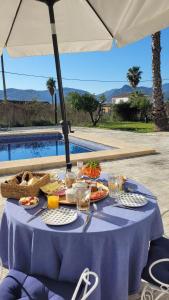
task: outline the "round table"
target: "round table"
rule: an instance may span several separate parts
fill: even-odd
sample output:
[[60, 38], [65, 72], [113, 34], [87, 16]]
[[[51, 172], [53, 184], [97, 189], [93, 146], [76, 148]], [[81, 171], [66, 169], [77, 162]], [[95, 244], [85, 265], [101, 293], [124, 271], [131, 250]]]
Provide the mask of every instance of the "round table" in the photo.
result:
[[[63, 226], [48, 226], [42, 222], [40, 216], [27, 223], [28, 218], [40, 207], [29, 210], [25, 210], [19, 206], [17, 201], [12, 199], [7, 199], [1, 223], [0, 232], [0, 253], [4, 266], [23, 271], [30, 274], [39, 274], [53, 279], [76, 282], [84, 268], [88, 267], [99, 275], [100, 279], [100, 284], [90, 299], [95, 300], [128, 300], [128, 294], [136, 293], [140, 286], [141, 274], [147, 260], [149, 241], [160, 237], [163, 233], [163, 228], [158, 205], [155, 198], [146, 188], [135, 182], [127, 180], [126, 185], [134, 187], [140, 193], [147, 194], [148, 204], [141, 208], [127, 209], [116, 207], [112, 207], [112, 200], [110, 197], [98, 202], [98, 211], [102, 218], [97, 218], [93, 216], [87, 232], [83, 232], [83, 227], [86, 216], [84, 213], [80, 213], [78, 218], [74, 223]], [[44, 199], [41, 199], [40, 206], [44, 204]]]

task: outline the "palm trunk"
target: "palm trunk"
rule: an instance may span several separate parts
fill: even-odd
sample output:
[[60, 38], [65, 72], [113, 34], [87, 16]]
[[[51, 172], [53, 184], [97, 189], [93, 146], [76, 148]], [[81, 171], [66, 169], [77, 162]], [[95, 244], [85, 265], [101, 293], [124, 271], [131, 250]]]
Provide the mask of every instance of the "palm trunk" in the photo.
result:
[[158, 32], [152, 35], [152, 67], [153, 87], [153, 113], [156, 130], [159, 131], [167, 130], [169, 129], [167, 116], [163, 99], [162, 87], [161, 74], [161, 59], [160, 55], [161, 51], [160, 34], [160, 32]]

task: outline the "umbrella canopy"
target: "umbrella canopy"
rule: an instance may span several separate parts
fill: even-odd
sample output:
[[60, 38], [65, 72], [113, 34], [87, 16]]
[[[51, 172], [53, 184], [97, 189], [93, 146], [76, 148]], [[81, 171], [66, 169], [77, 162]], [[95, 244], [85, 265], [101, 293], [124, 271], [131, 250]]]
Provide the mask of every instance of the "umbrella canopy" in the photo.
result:
[[[169, 26], [169, 0], [163, 0], [99, 0], [60, 0], [55, 3], [54, 7], [54, 11], [56, 23], [56, 28], [60, 53], [90, 51], [101, 51], [111, 49], [113, 37], [116, 41], [118, 46], [122, 46], [142, 38], [147, 35], [151, 34], [165, 27]], [[0, 0], [0, 52], [5, 46], [11, 56], [19, 56], [40, 55], [53, 54], [53, 50], [48, 11], [45, 5], [35, 0]]]

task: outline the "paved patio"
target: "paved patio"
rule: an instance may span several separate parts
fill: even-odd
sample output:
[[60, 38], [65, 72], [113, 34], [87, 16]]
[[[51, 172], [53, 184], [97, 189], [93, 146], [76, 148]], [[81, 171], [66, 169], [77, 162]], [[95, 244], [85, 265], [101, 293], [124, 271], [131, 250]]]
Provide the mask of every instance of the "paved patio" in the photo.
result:
[[[125, 143], [130, 144], [130, 146], [134, 148], [139, 145], [154, 149], [158, 152], [158, 154], [145, 156], [141, 157], [131, 158], [113, 161], [102, 162], [102, 167], [103, 171], [107, 172], [112, 171], [117, 174], [122, 174], [134, 179], [145, 185], [157, 196], [161, 212], [163, 212], [167, 209], [169, 209], [169, 191], [168, 187], [169, 171], [169, 133], [151, 133], [143, 134], [139, 133], [134, 133], [123, 131], [116, 131], [100, 129], [86, 128], [75, 128], [76, 135], [80, 135], [84, 137], [90, 136], [90, 138], [95, 137], [94, 140], [96, 140], [96, 136], [99, 143], [104, 143], [105, 140], [110, 140], [115, 142], [113, 143]], [[165, 231], [169, 233], [169, 219], [166, 214], [164, 219]], [[0, 204], [0, 213], [2, 212], [4, 203], [3, 199]], [[129, 298], [131, 299], [140, 299], [139, 295]], [[4, 176], [0, 176], [0, 181], [2, 181], [6, 178]], [[52, 172], [57, 172], [57, 169], [53, 169]]]

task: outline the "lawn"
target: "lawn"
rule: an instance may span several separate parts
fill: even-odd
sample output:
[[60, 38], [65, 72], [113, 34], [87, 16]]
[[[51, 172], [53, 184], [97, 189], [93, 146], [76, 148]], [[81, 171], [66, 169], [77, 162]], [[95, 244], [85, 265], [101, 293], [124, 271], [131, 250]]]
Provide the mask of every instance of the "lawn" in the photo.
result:
[[96, 126], [99, 128], [103, 128], [115, 130], [124, 130], [136, 132], [143, 133], [152, 132], [156, 129], [155, 128], [153, 123], [135, 122], [102, 122], [104, 123], [100, 123]]

